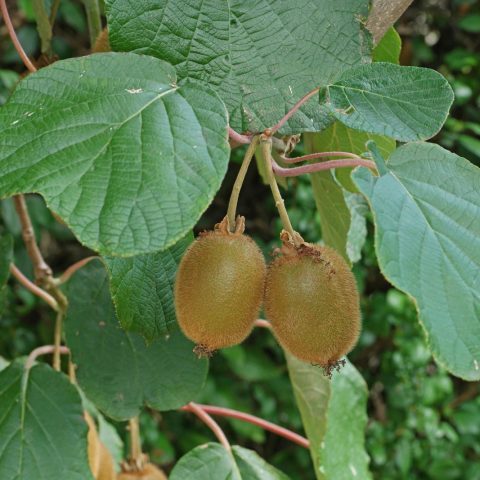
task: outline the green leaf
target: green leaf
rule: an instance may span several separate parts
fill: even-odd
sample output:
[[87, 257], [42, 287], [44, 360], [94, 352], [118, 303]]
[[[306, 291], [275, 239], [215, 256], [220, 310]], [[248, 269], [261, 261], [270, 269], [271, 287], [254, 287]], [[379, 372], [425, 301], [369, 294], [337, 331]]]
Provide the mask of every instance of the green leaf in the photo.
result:
[[462, 18], [458, 21], [458, 27], [468, 32], [473, 33], [480, 33], [480, 13], [473, 13], [468, 15], [467, 15]]
[[112, 298], [115, 305], [118, 318], [124, 330], [141, 333], [148, 341], [177, 329], [176, 320], [173, 289], [177, 267], [186, 249], [194, 237], [190, 234], [175, 245], [164, 251], [127, 258], [111, 257], [106, 257], [105, 261], [110, 273], [110, 286]]
[[351, 218], [349, 209], [345, 201], [342, 187], [338, 185], [333, 176], [331, 171], [322, 171], [310, 175], [316, 205], [320, 216], [322, 231], [322, 238], [325, 243], [337, 250], [348, 262], [347, 247], [347, 240]]
[[[220, 2], [216, 0], [173, 2], [166, 0], [145, 0], [134, 2], [127, 0], [106, 0], [106, 9], [111, 45], [114, 50], [138, 52], [158, 57], [174, 65], [180, 78], [195, 78], [214, 88], [225, 102], [230, 115], [230, 126], [239, 131], [259, 132], [274, 125], [304, 95], [319, 85], [331, 83], [348, 67], [369, 61], [369, 36], [362, 24], [368, 14], [369, 4], [368, 0], [341, 0], [339, 4], [328, 0], [299, 0], [293, 4], [284, 0], [233, 0]], [[313, 100], [280, 130], [282, 134], [321, 130], [330, 123], [328, 112]]]
[[0, 112], [0, 196], [7, 196], [23, 192], [39, 192], [44, 196], [50, 208], [62, 217], [82, 243], [105, 254], [131, 255], [150, 252], [170, 247], [192, 228], [215, 194], [226, 172], [229, 156], [227, 137], [227, 113], [223, 104], [213, 91], [203, 86], [189, 82], [177, 86], [173, 67], [157, 59], [134, 54], [105, 53], [56, 62], [23, 80]]
[[10, 265], [13, 260], [13, 237], [9, 234], [2, 234], [0, 237], [0, 289], [2, 289], [6, 283], [9, 277], [10, 271]]
[[69, 301], [65, 330], [67, 344], [71, 350], [73, 361], [77, 366], [77, 377], [79, 385], [92, 402], [107, 415], [118, 420], [125, 420], [137, 415], [144, 403], [153, 408], [161, 411], [175, 409], [189, 402], [200, 391], [205, 381], [209, 362], [197, 359], [193, 352], [193, 344], [185, 338], [178, 329], [146, 346], [145, 341], [139, 334], [125, 332], [119, 325], [110, 295], [107, 273], [101, 261], [93, 260], [73, 275], [68, 284], [67, 294]]
[[419, 318], [426, 331], [430, 347], [437, 361], [455, 375], [468, 380], [480, 380], [480, 256], [480, 170], [463, 158], [451, 153], [436, 145], [425, 143], [414, 143], [403, 146], [395, 151], [387, 163], [388, 173], [376, 178], [363, 167], [354, 172], [353, 177], [357, 185], [367, 198], [374, 215], [376, 252], [382, 272], [389, 281], [415, 299], [419, 313]]
[[467, 135], [460, 135], [458, 139], [459, 144], [466, 149], [472, 154], [480, 158], [480, 140], [471, 136]]
[[[366, 230], [364, 212], [354, 195], [349, 193], [349, 191], [359, 192], [349, 177], [351, 168], [336, 169], [334, 178], [331, 171], [320, 172], [310, 175], [315, 199], [322, 226], [322, 238], [326, 244], [334, 248], [348, 261], [355, 262], [360, 259], [360, 252], [365, 240]], [[378, 135], [371, 135], [353, 130], [336, 121], [332, 126], [323, 132], [304, 135], [305, 149], [307, 153], [330, 151], [346, 151], [357, 154], [365, 152], [365, 142], [370, 138], [376, 138], [383, 151], [388, 152], [395, 148], [395, 141]], [[347, 175], [341, 176], [345, 170]]]
[[399, 64], [399, 60], [401, 51], [402, 44], [400, 36], [397, 32], [394, 27], [390, 27], [385, 34], [378, 44], [377, 44], [372, 53], [372, 58], [374, 62], [387, 62], [395, 64]]
[[78, 392], [65, 375], [54, 371], [45, 364], [39, 364], [26, 371], [22, 362], [16, 361], [0, 372], [0, 478], [20, 480], [46, 480], [59, 479], [80, 480], [93, 480], [88, 463], [87, 450], [87, 425], [83, 417], [82, 403]]
[[240, 472], [240, 478], [246, 480], [288, 480], [287, 476], [266, 462], [254, 451], [238, 446], [233, 446], [232, 449], [233, 455]]
[[296, 401], [300, 411], [305, 430], [311, 444], [310, 448], [317, 480], [350, 480], [356, 478], [364, 480], [371, 479], [371, 475], [368, 469], [369, 458], [365, 450], [364, 436], [367, 423], [366, 406], [368, 393], [364, 380], [355, 368], [348, 362], [340, 371], [333, 374], [332, 381], [325, 377], [321, 368], [307, 364], [286, 353], [287, 363]]
[[288, 480], [287, 476], [264, 461], [256, 452], [237, 446], [232, 446], [232, 452], [230, 453], [221, 445], [217, 443], [208, 443], [199, 446], [190, 451], [179, 460], [172, 471], [169, 478], [171, 480], [209, 480], [213, 479], [238, 480]]
[[347, 236], [346, 251], [348, 257], [352, 263], [358, 262], [361, 258], [361, 252], [367, 237], [367, 233], [366, 216], [369, 210], [368, 205], [363, 196], [359, 194], [355, 194], [345, 191], [344, 192], [345, 201], [350, 213], [350, 224]]
[[384, 135], [403, 141], [428, 139], [438, 133], [446, 118], [453, 99], [453, 92], [446, 79], [436, 71], [417, 67], [404, 67], [388, 63], [372, 63], [374, 64], [357, 66], [345, 72], [337, 82], [328, 86], [322, 93], [321, 98], [325, 99], [331, 112], [336, 118], [349, 127], [362, 131]]

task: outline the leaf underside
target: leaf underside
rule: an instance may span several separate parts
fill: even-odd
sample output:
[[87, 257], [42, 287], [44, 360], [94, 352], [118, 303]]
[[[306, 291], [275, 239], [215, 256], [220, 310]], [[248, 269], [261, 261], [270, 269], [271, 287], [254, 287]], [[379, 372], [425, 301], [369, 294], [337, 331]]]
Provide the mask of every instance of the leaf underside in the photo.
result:
[[480, 170], [465, 159], [447, 151], [437, 145], [419, 142], [405, 145], [395, 151], [387, 163], [388, 173], [376, 178], [367, 169], [361, 168], [354, 172], [353, 177], [358, 187], [367, 198], [373, 212], [376, 229], [375, 238], [377, 255], [382, 272], [395, 286], [413, 297], [417, 304], [420, 320], [426, 331], [430, 347], [437, 360], [453, 374], [468, 380], [480, 380], [480, 234]]

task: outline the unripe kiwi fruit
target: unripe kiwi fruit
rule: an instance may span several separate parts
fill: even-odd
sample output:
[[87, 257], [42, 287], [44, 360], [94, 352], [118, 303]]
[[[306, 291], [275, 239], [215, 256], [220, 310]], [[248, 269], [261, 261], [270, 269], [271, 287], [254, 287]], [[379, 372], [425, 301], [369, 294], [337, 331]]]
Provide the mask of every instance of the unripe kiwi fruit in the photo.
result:
[[185, 335], [197, 344], [195, 351], [200, 356], [208, 356], [217, 349], [235, 345], [243, 341], [251, 331], [262, 302], [266, 267], [263, 255], [253, 240], [244, 234], [244, 217], [237, 217], [235, 232], [230, 232], [228, 222], [226, 218], [211, 231], [202, 233], [187, 250], [180, 263], [176, 278], [175, 289], [175, 300], [177, 319], [180, 326]]
[[324, 367], [327, 374], [338, 365], [340, 358], [350, 351], [356, 343], [360, 332], [361, 322], [358, 293], [354, 276], [344, 259], [332, 248], [304, 243], [299, 246], [293, 245], [288, 234], [283, 233], [284, 244], [280, 254], [270, 264], [267, 273], [264, 304], [266, 315], [279, 342], [285, 349], [300, 360]]
[[146, 463], [143, 467], [141, 471], [122, 472], [117, 475], [117, 480], [167, 480], [166, 475], [159, 469], [154, 465], [150, 463]]

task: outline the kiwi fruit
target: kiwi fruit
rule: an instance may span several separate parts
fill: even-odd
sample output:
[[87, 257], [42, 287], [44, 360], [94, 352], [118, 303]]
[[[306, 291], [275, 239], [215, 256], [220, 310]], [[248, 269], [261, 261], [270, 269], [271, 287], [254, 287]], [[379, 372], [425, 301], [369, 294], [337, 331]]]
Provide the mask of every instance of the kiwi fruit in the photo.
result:
[[88, 426], [87, 442], [88, 444], [88, 457], [90, 469], [94, 478], [97, 478], [100, 470], [101, 454], [101, 444], [98, 435], [95, 423], [93, 419], [89, 413], [85, 411], [84, 416], [86, 422]]
[[215, 230], [202, 233], [187, 250], [180, 263], [175, 282], [175, 304], [178, 323], [186, 336], [196, 343], [195, 352], [200, 356], [209, 356], [216, 350], [238, 344], [246, 338], [251, 331], [262, 302], [266, 268], [264, 257], [255, 242], [248, 236], [244, 235], [244, 217], [237, 217], [235, 231], [231, 233], [227, 218], [215, 226]]
[[84, 412], [84, 417], [89, 428], [87, 436], [89, 465], [93, 476], [96, 480], [116, 480], [116, 475], [114, 461], [109, 451], [101, 441], [100, 441], [94, 420], [88, 412]]
[[95, 478], [95, 480], [116, 480], [116, 473], [114, 460], [110, 452], [104, 444], [100, 442], [100, 464], [98, 474]]
[[107, 27], [105, 27], [98, 36], [92, 49], [93, 54], [94, 53], [109, 52], [112, 50], [111, 49], [109, 41], [108, 31]]
[[166, 475], [159, 469], [154, 465], [150, 463], [146, 463], [141, 470], [137, 471], [132, 471], [119, 473], [116, 480], [167, 480]]
[[359, 300], [355, 279], [345, 260], [333, 248], [304, 243], [295, 246], [287, 232], [282, 233], [283, 246], [268, 268], [266, 282], [264, 304], [266, 316], [270, 321], [275, 335], [281, 345], [289, 352], [300, 360], [323, 367], [326, 374], [330, 376], [333, 369], [344, 363], [341, 358], [351, 350], [358, 340], [361, 324]]

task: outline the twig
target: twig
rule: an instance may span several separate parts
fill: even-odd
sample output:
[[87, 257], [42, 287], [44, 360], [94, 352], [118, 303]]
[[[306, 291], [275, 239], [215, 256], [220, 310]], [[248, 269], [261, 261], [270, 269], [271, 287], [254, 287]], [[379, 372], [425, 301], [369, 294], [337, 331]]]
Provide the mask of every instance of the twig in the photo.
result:
[[135, 467], [140, 472], [143, 468], [144, 456], [142, 453], [141, 440], [140, 436], [139, 419], [137, 415], [129, 420], [130, 450], [130, 461]]
[[257, 319], [256, 321], [255, 319], [254, 326], [256, 327], [270, 329], [272, 328], [271, 324], [269, 321], [262, 319]]
[[84, 266], [91, 261], [100, 257], [94, 256], [90, 256], [82, 259], [68, 267], [62, 274], [59, 278], [54, 280], [55, 284], [60, 285], [66, 283], [71, 277], [75, 272]]
[[272, 145], [271, 139], [265, 135], [261, 137], [261, 142], [262, 156], [264, 157], [267, 176], [268, 181], [275, 201], [275, 205], [278, 211], [284, 228], [291, 236], [291, 237], [294, 242], [297, 237], [290, 220], [288, 214], [284, 205], [284, 201], [279, 190], [275, 177], [273, 169], [273, 161], [271, 153]]
[[[29, 355], [25, 364], [25, 369], [30, 369], [34, 363], [37, 358], [42, 355], [50, 354], [54, 353], [55, 347], [54, 345], [46, 345], [34, 349]], [[61, 354], [70, 354], [70, 350], [65, 346], [61, 346], [59, 350]]]
[[32, 262], [34, 269], [35, 281], [41, 284], [45, 283], [46, 279], [51, 277], [52, 273], [51, 269], [45, 261], [36, 242], [35, 236], [24, 195], [18, 195], [13, 197], [15, 206], [22, 228], [22, 236], [29, 256]]
[[357, 159], [351, 158], [347, 158], [345, 159], [341, 159], [322, 162], [291, 168], [284, 168], [277, 164], [273, 158], [272, 161], [272, 168], [275, 175], [282, 177], [291, 177], [322, 171], [328, 170], [336, 168], [349, 167], [363, 166], [376, 171], [375, 163], [371, 161], [358, 158]]
[[59, 307], [57, 302], [54, 297], [41, 288], [36, 285], [32, 282], [12, 263], [10, 266], [10, 271], [15, 278], [28, 290], [46, 302], [53, 310], [58, 311]]
[[228, 133], [230, 138], [236, 142], [242, 144], [249, 144], [251, 141], [251, 137], [243, 135], [237, 132], [230, 127], [228, 127]]
[[57, 313], [55, 322], [54, 337], [54, 347], [55, 347], [53, 359], [53, 368], [59, 372], [61, 368], [60, 351], [61, 346], [63, 325], [64, 313], [63, 309], [60, 309]]
[[22, 46], [19, 41], [9, 15], [8, 9], [6, 4], [6, 0], [0, 0], [0, 9], [9, 35], [16, 50], [24, 64], [27, 69], [31, 72], [37, 71], [36, 67], [33, 64], [25, 52]]
[[308, 101], [308, 100], [319, 92], [320, 88], [316, 88], [309, 92], [296, 103], [287, 113], [276, 125], [269, 129], [270, 135], [272, 135], [280, 129], [299, 109], [302, 105]]
[[232, 232], [234, 230], [235, 224], [236, 213], [239, 195], [247, 172], [252, 159], [255, 153], [259, 140], [258, 136], [253, 138], [246, 152], [232, 190], [228, 206], [227, 215], [229, 223], [229, 227]]
[[303, 447], [308, 449], [310, 445], [309, 441], [304, 437], [283, 427], [282, 427], [250, 414], [227, 408], [220, 407], [201, 404], [196, 405], [201, 408], [205, 412], [209, 414], [237, 419], [256, 425], [262, 428], [285, 438]]
[[193, 413], [209, 427], [226, 450], [230, 452], [231, 450], [231, 446], [228, 440], [220, 426], [216, 423], [214, 419], [207, 413], [197, 404], [190, 402], [189, 404], [181, 408], [181, 410], [188, 411]]
[[357, 159], [362, 158], [357, 155], [349, 152], [334, 151], [332, 152], [318, 152], [297, 157], [288, 157], [281, 155], [280, 157], [283, 162], [290, 164], [297, 163], [301, 162], [320, 158], [336, 156], [352, 158]]

